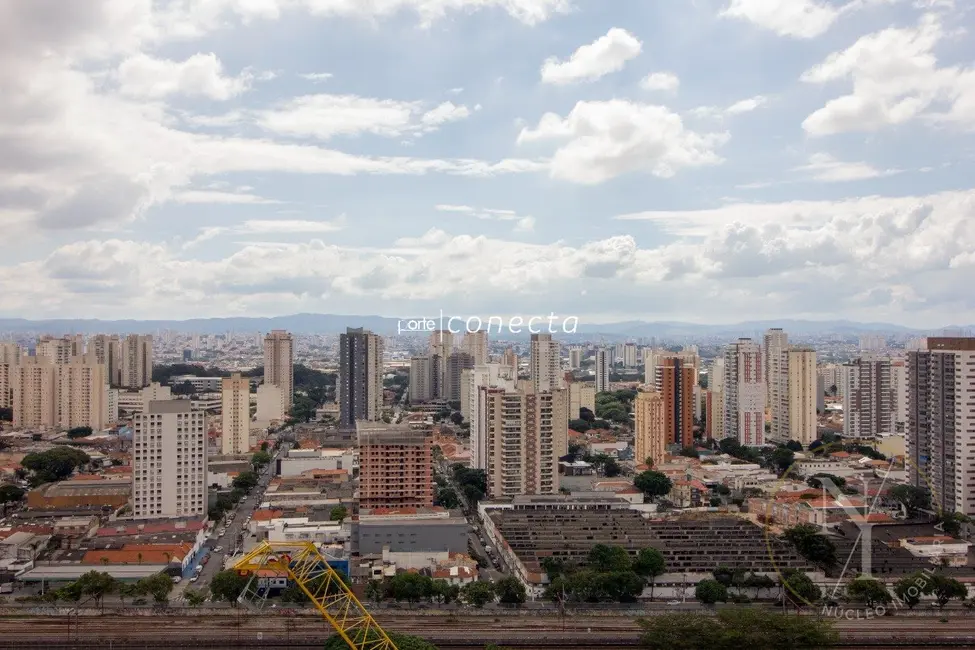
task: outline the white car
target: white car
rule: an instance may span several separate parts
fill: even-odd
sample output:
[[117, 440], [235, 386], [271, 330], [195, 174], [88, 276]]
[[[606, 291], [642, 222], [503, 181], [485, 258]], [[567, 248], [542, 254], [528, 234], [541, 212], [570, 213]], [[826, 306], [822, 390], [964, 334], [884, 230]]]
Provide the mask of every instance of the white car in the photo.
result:
[[179, 576], [175, 576], [171, 579], [174, 584], [178, 584], [181, 582], [182, 578]]
[[673, 601], [668, 601], [667, 605], [678, 605], [682, 604], [681, 601], [675, 600], [671, 600]]
[[191, 583], [194, 583], [199, 580], [199, 574], [198, 574], [191, 577], [190, 580]]

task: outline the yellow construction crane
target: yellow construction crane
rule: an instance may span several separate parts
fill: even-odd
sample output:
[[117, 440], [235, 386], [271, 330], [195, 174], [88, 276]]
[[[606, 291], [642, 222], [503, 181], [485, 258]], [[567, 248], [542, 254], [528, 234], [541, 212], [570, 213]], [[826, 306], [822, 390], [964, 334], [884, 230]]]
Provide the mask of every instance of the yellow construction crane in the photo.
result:
[[334, 629], [353, 650], [397, 650], [396, 645], [370, 614], [335, 570], [329, 566], [326, 559], [312, 542], [286, 543], [264, 542], [233, 564], [233, 569], [242, 575], [251, 577], [239, 600], [247, 603], [252, 595], [266, 601], [268, 589], [261, 586], [260, 577], [262, 571], [285, 573], [305, 594]]

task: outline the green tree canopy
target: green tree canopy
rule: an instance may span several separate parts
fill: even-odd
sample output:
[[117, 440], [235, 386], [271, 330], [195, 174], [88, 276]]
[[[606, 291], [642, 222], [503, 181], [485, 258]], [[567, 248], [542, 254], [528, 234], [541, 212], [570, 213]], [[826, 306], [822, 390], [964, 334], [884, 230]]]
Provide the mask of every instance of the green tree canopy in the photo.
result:
[[238, 474], [232, 481], [232, 487], [236, 489], [240, 489], [246, 492], [257, 486], [259, 482], [259, 476], [254, 472], [250, 471], [246, 471]]
[[90, 457], [80, 450], [66, 446], [61, 446], [42, 452], [28, 453], [20, 462], [23, 467], [33, 472], [34, 482], [36, 484], [58, 481], [68, 477], [78, 468], [82, 467], [90, 462]]
[[494, 585], [494, 590], [500, 602], [507, 604], [521, 604], [525, 602], [527, 598], [527, 593], [524, 584], [514, 576], [508, 576], [498, 580]]
[[[437, 650], [436, 646], [419, 637], [408, 635], [401, 635], [387, 632], [388, 637], [395, 645], [398, 650]], [[349, 650], [349, 646], [343, 638], [337, 634], [329, 637], [326, 641], [324, 646], [324, 650]], [[379, 634], [375, 632], [370, 632], [368, 639], [364, 639], [361, 633], [353, 638], [353, 642], [357, 644], [357, 647], [365, 647], [363, 641], [371, 642], [380, 640]]]
[[68, 430], [67, 435], [68, 439], [74, 439], [87, 437], [93, 435], [93, 429], [88, 426], [82, 426], [78, 427], [75, 427]]
[[705, 579], [698, 582], [695, 588], [695, 598], [703, 604], [710, 605], [720, 602], [726, 602], [728, 598], [727, 587], [716, 580], [710, 579]]
[[904, 484], [894, 486], [890, 489], [889, 494], [890, 498], [902, 504], [905, 508], [909, 516], [917, 516], [923, 510], [927, 510], [931, 508], [931, 500], [930, 493], [926, 489]]
[[863, 576], [859, 576], [851, 582], [846, 589], [846, 594], [849, 599], [855, 602], [860, 602], [865, 604], [869, 607], [875, 607], [879, 605], [886, 605], [892, 602], [893, 598], [883, 583], [878, 580]]
[[663, 555], [656, 548], [648, 547], [640, 550], [633, 564], [633, 570], [646, 581], [649, 582], [651, 588], [650, 599], [653, 600], [654, 591], [656, 578], [661, 575], [666, 571], [666, 564]]
[[780, 581], [782, 585], [785, 598], [790, 602], [799, 610], [804, 606], [815, 603], [821, 599], [822, 595], [821, 589], [803, 572], [792, 569], [788, 569], [783, 572], [780, 577]]
[[25, 490], [16, 485], [8, 484], [0, 486], [0, 503], [9, 503], [19, 501], [25, 496]]
[[163, 573], [158, 573], [139, 580], [136, 584], [136, 592], [140, 595], [151, 595], [156, 603], [163, 603], [167, 602], [169, 593], [171, 592], [174, 586], [171, 577]]
[[955, 579], [939, 573], [929, 577], [929, 581], [926, 589], [926, 593], [934, 596], [939, 607], [942, 608], [952, 599], [958, 599], [964, 601], [967, 596], [967, 589], [962, 583]]
[[243, 593], [248, 582], [248, 578], [233, 570], [225, 570], [217, 573], [211, 581], [210, 588], [212, 596], [215, 601], [226, 601], [233, 607], [238, 606], [238, 599]]
[[818, 529], [812, 524], [800, 524], [786, 530], [784, 534], [786, 540], [793, 544], [799, 554], [812, 563], [825, 568], [836, 564], [836, 548], [832, 541], [820, 533]]
[[831, 621], [814, 617], [794, 616], [762, 609], [733, 607], [720, 610], [716, 616], [692, 613], [663, 614], [639, 620], [643, 633], [641, 640], [643, 646], [655, 650], [742, 650], [818, 649], [832, 647], [840, 641]]
[[618, 546], [610, 546], [602, 544], [596, 544], [590, 551], [588, 555], [588, 564], [594, 571], [601, 572], [628, 571], [631, 567], [631, 559], [626, 549]]
[[254, 453], [251, 459], [251, 464], [258, 467], [264, 467], [268, 465], [272, 460], [272, 456], [267, 452], [262, 450]]
[[838, 476], [826, 473], [818, 473], [808, 478], [807, 483], [811, 488], [820, 489], [823, 487], [823, 479], [829, 479], [838, 488], [843, 488], [846, 484], [846, 479]]
[[673, 486], [672, 481], [663, 473], [652, 470], [647, 470], [637, 475], [634, 479], [634, 483], [635, 487], [645, 494], [653, 502], [659, 497], [669, 494]]
[[491, 583], [484, 581], [476, 581], [464, 585], [461, 589], [460, 598], [466, 603], [479, 608], [494, 601], [496, 596], [495, 589]]
[[348, 516], [348, 509], [343, 505], [339, 505], [332, 508], [330, 512], [330, 521], [336, 521], [341, 522], [345, 520]]
[[909, 609], [913, 609], [920, 601], [922, 596], [925, 595], [927, 586], [929, 582], [927, 574], [916, 572], [902, 578], [895, 583], [894, 592], [898, 599], [903, 603], [907, 605]]

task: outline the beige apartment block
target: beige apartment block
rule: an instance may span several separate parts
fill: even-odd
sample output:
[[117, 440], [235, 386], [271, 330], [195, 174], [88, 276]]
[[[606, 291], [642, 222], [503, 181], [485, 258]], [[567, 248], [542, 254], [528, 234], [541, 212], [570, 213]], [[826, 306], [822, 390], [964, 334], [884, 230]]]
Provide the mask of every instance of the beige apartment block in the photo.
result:
[[151, 401], [145, 412], [133, 417], [133, 477], [132, 510], [134, 518], [201, 516], [207, 513], [207, 423], [205, 413], [193, 411], [190, 400]]
[[108, 379], [112, 386], [119, 386], [121, 382], [121, 362], [122, 346], [119, 337], [115, 335], [98, 334], [90, 338], [86, 352], [94, 355], [97, 362], [106, 366]]
[[21, 348], [16, 343], [10, 342], [0, 342], [0, 408], [11, 408], [13, 404], [13, 380], [14, 368], [20, 365], [22, 356]]
[[637, 395], [634, 401], [634, 425], [635, 459], [637, 463], [644, 463], [648, 458], [652, 460], [654, 465], [659, 465], [665, 458], [668, 435], [666, 424], [666, 407], [664, 396], [648, 387], [644, 387]]
[[568, 428], [567, 423], [568, 396], [566, 390], [536, 392], [531, 381], [521, 381], [517, 389], [479, 387], [479, 434], [483, 439], [489, 497], [500, 498], [527, 495], [555, 494], [559, 491], [558, 459], [567, 453]]
[[140, 389], [151, 383], [153, 364], [153, 339], [151, 335], [133, 335], [126, 336], [120, 343], [121, 348], [120, 361], [120, 385], [125, 388]]
[[560, 354], [560, 344], [552, 338], [552, 334], [531, 334], [530, 349], [530, 369], [533, 385], [536, 392], [563, 389]]
[[482, 365], [488, 363], [488, 331], [484, 330], [480, 330], [472, 332], [465, 332], [462, 344], [462, 350], [472, 356], [474, 365]]
[[289, 414], [294, 400], [294, 344], [292, 336], [284, 330], [273, 330], [264, 339], [264, 384], [271, 384], [280, 388], [280, 409], [283, 414]]
[[569, 421], [580, 418], [580, 409], [585, 408], [595, 413], [595, 397], [596, 393], [595, 384], [591, 382], [570, 382], [568, 386], [569, 403], [568, 416]]
[[243, 454], [249, 452], [250, 414], [250, 380], [239, 373], [235, 373], [230, 377], [222, 378], [222, 453], [226, 455]]
[[60, 402], [58, 398], [59, 386], [58, 367], [49, 356], [23, 357], [21, 364], [13, 368], [12, 374], [13, 402], [13, 422], [16, 427], [32, 429], [50, 429], [58, 426]]
[[784, 353], [785, 394], [786, 402], [784, 427], [789, 439], [797, 441], [807, 448], [818, 436], [817, 402], [818, 390], [818, 376], [816, 371], [817, 359], [815, 349], [794, 347]]
[[93, 355], [70, 358], [69, 363], [57, 366], [57, 371], [59, 383], [57, 393], [59, 425], [67, 429], [86, 426], [98, 432], [107, 426], [106, 418], [109, 412], [108, 397], [109, 387], [106, 376], [107, 371], [105, 366], [96, 362]]

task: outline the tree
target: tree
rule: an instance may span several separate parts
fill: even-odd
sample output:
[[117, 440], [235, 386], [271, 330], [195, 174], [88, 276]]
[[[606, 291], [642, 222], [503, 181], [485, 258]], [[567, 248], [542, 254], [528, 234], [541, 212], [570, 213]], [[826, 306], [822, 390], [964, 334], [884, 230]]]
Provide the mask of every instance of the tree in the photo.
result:
[[137, 593], [140, 595], [151, 595], [156, 603], [164, 603], [168, 601], [168, 596], [174, 586], [171, 577], [163, 573], [158, 573], [142, 579], [136, 584]]
[[460, 598], [466, 603], [475, 607], [480, 608], [489, 603], [493, 602], [496, 596], [494, 588], [491, 583], [484, 581], [476, 581], [467, 584], [462, 587], [460, 593]]
[[78, 468], [82, 467], [90, 462], [90, 457], [80, 450], [65, 446], [61, 446], [42, 452], [28, 453], [21, 461], [21, 466], [33, 472], [34, 485], [58, 481], [68, 477]]
[[9, 484], [0, 486], [0, 502], [5, 503], [9, 503], [19, 501], [25, 496], [25, 490], [24, 490], [18, 486]]
[[435, 579], [432, 584], [432, 597], [439, 603], [448, 604], [458, 598], [460, 593], [460, 587], [450, 583], [443, 579]]
[[110, 574], [93, 570], [82, 574], [76, 582], [78, 587], [83, 594], [89, 596], [94, 599], [96, 606], [101, 606], [104, 596], [113, 592], [117, 589], [118, 583]]
[[459, 508], [461, 505], [459, 498], [455, 490], [449, 487], [443, 487], [438, 490], [436, 499], [440, 506], [449, 510]]
[[12, 422], [13, 418], [13, 409], [5, 407], [0, 407], [0, 421]]
[[251, 464], [256, 467], [264, 467], [268, 465], [272, 460], [271, 455], [267, 452], [262, 450], [254, 453], [251, 460]]
[[961, 513], [940, 513], [939, 522], [945, 534], [955, 537], [960, 536], [962, 524], [973, 522], [970, 518]]
[[623, 571], [630, 570], [632, 562], [626, 549], [618, 546], [610, 546], [602, 544], [596, 544], [589, 552], [587, 562], [590, 568], [599, 573]]
[[453, 411], [450, 416], [451, 422], [459, 427], [463, 423], [464, 419], [462, 414], [458, 411]]
[[339, 522], [341, 524], [348, 516], [348, 509], [343, 505], [338, 505], [340, 506], [333, 507], [330, 512], [330, 520]]
[[951, 599], [958, 599], [964, 601], [967, 596], [967, 589], [962, 583], [955, 579], [939, 573], [929, 577], [929, 581], [925, 589], [925, 593], [934, 596], [938, 604], [939, 608], [943, 608]]
[[237, 475], [233, 480], [231, 484], [233, 488], [243, 490], [244, 492], [248, 492], [255, 487], [256, 487], [259, 482], [259, 476], [254, 472], [248, 470]]
[[605, 462], [603, 466], [603, 473], [605, 477], [610, 478], [618, 476], [622, 473], [622, 468], [616, 459], [609, 457]]
[[88, 426], [82, 426], [78, 427], [75, 427], [68, 430], [67, 435], [68, 439], [74, 439], [87, 437], [93, 435], [93, 429]]
[[907, 605], [909, 609], [913, 609], [920, 601], [921, 597], [925, 592], [924, 589], [927, 584], [927, 576], [923, 573], [918, 572], [901, 578], [894, 586], [894, 592], [899, 601]]
[[382, 602], [386, 595], [386, 586], [382, 580], [373, 579], [367, 583], [364, 590], [364, 594], [367, 599], [377, 603]]
[[391, 596], [396, 600], [406, 600], [411, 604], [423, 599], [428, 599], [433, 595], [432, 590], [432, 580], [429, 576], [425, 576], [415, 573], [399, 573], [392, 578], [389, 583]]
[[790, 440], [784, 445], [789, 449], [794, 452], [799, 452], [803, 451], [803, 447], [801, 443], [795, 440]]
[[296, 394], [294, 397], [294, 402], [288, 414], [294, 419], [300, 422], [308, 422], [316, 417], [317, 404], [312, 399], [305, 395]]
[[586, 420], [580, 419], [576, 419], [574, 420], [570, 420], [568, 424], [568, 428], [581, 433], [585, 433], [587, 431], [591, 428], [590, 424]]
[[872, 608], [881, 605], [886, 605], [892, 602], [893, 598], [887, 589], [885, 585], [878, 580], [863, 576], [859, 576], [850, 583], [845, 590], [848, 598], [856, 602], [861, 602]]
[[735, 607], [719, 610], [716, 616], [692, 613], [663, 614], [638, 620], [643, 632], [641, 639], [643, 647], [662, 650], [696, 650], [703, 647], [712, 650], [739, 650], [744, 647], [753, 650], [778, 650], [782, 648], [815, 649], [833, 647], [840, 641], [831, 621], [814, 617], [797, 617], [760, 609]]
[[206, 594], [203, 592], [198, 590], [187, 588], [189, 589], [184, 590], [183, 595], [187, 602], [192, 607], [197, 607], [206, 602]]
[[679, 455], [686, 457], [693, 458], [699, 458], [700, 454], [693, 446], [688, 446], [681, 449]]
[[727, 588], [717, 580], [705, 579], [698, 582], [695, 588], [695, 598], [703, 604], [710, 605], [720, 602], [727, 602]]
[[[419, 637], [408, 635], [401, 635], [393, 633], [386, 634], [398, 650], [437, 650], [436, 646]], [[357, 647], [378, 647], [379, 634], [371, 628], [367, 635], [361, 630], [352, 638]], [[324, 650], [348, 650], [349, 646], [345, 640], [339, 635], [331, 635], [324, 644]]]
[[524, 584], [514, 576], [508, 576], [498, 580], [494, 585], [494, 591], [501, 603], [510, 604], [516, 604], [520, 605], [526, 601], [527, 593]]
[[786, 569], [780, 576], [780, 583], [783, 589], [784, 597], [798, 609], [816, 602], [822, 597], [821, 589], [803, 572], [793, 569]]
[[579, 418], [588, 422], [593, 423], [596, 419], [595, 414], [589, 408], [585, 407], [580, 407]]
[[643, 591], [645, 584], [645, 580], [635, 572], [631, 571], [614, 571], [600, 574], [600, 588], [602, 593], [607, 599], [623, 603], [628, 602], [636, 602]]
[[650, 600], [652, 601], [654, 596], [655, 580], [666, 571], [666, 564], [663, 556], [656, 548], [648, 547], [640, 550], [633, 564], [633, 570], [650, 584]]
[[795, 455], [793, 451], [783, 446], [774, 449], [771, 456], [771, 463], [781, 472], [786, 471], [795, 462]]
[[672, 481], [663, 473], [651, 470], [647, 470], [637, 475], [634, 479], [634, 485], [649, 498], [651, 502], [655, 502], [657, 498], [669, 494], [673, 486]]
[[243, 594], [249, 578], [240, 575], [237, 571], [231, 570], [225, 570], [217, 573], [210, 582], [210, 589], [214, 601], [226, 601], [233, 607], [237, 606], [239, 597]]
[[564, 560], [553, 556], [542, 557], [539, 563], [541, 567], [545, 572], [550, 582], [554, 580], [558, 576], [564, 575], [566, 572], [566, 564]]
[[823, 479], [827, 479], [833, 483], [838, 488], [843, 488], [846, 484], [846, 478], [841, 477], [826, 473], [818, 473], [808, 478], [807, 483], [811, 488], [820, 489], [823, 487]]
[[800, 555], [816, 565], [826, 568], [832, 566], [836, 563], [836, 551], [835, 546], [828, 538], [821, 534], [813, 524], [800, 524], [786, 530], [784, 535], [787, 541], [793, 544]]

